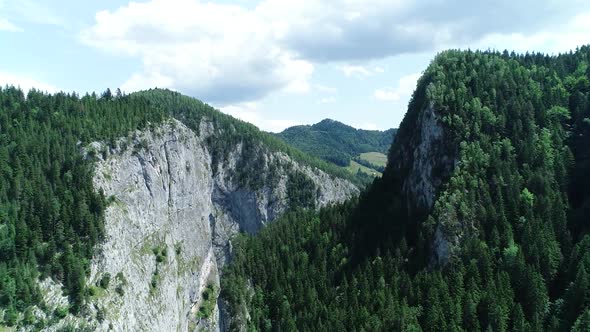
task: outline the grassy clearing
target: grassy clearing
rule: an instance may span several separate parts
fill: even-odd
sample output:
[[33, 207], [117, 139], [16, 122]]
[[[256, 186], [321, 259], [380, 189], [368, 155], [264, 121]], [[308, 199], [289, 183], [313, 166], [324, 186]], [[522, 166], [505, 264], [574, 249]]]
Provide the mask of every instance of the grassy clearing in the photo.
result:
[[360, 158], [369, 162], [377, 166], [386, 166], [387, 162], [387, 157], [385, 154], [377, 152], [369, 152], [365, 153], [361, 153]]
[[382, 176], [382, 174], [372, 169], [362, 165], [358, 163], [353, 160], [351, 160], [349, 166], [345, 168], [353, 174], [356, 174], [359, 169], [364, 173], [374, 176]]

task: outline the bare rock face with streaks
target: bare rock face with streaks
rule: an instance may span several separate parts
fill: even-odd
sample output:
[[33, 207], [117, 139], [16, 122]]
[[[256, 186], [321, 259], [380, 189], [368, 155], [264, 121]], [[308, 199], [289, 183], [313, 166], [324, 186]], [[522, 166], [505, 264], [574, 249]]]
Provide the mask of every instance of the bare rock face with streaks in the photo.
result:
[[[443, 184], [448, 180], [455, 168], [458, 160], [456, 148], [448, 142], [443, 124], [433, 103], [428, 103], [416, 116], [411, 118], [408, 128], [412, 128], [412, 132], [407, 134], [404, 142], [400, 142], [394, 149], [395, 153], [390, 159], [391, 166], [394, 174], [399, 174], [399, 178], [403, 179], [402, 184], [403, 194], [406, 200], [409, 215], [416, 220], [423, 220], [433, 208]], [[435, 233], [432, 256], [432, 263], [445, 264], [451, 255], [451, 238], [438, 224]]]
[[[216, 130], [211, 123], [203, 121], [198, 135], [178, 121], [170, 120], [158, 127], [135, 133], [119, 140], [115, 149], [100, 143], [92, 143], [89, 149], [104, 151], [96, 162], [94, 183], [96, 190], [102, 190], [109, 201], [105, 217], [106, 238], [92, 261], [88, 284], [96, 290], [82, 319], [69, 316], [47, 330], [54, 330], [67, 324], [79, 328], [84, 326], [101, 331], [164, 331], [225, 330], [223, 312], [215, 302], [219, 291], [220, 268], [231, 254], [231, 237], [239, 231], [255, 233], [268, 222], [276, 218], [288, 208], [287, 185], [290, 172], [299, 171], [313, 181], [317, 188], [316, 207], [343, 201], [359, 193], [358, 189], [348, 181], [334, 177], [314, 168], [299, 164], [283, 153], [271, 152], [261, 145], [257, 153], [262, 154], [263, 166], [259, 171], [263, 177], [270, 176], [271, 165], [279, 166], [273, 172], [275, 179], [255, 190], [241, 184], [236, 175], [243, 152], [241, 144], [234, 146], [226, 158], [214, 165], [205, 139]], [[207, 286], [214, 290], [214, 299], [209, 295], [203, 296]], [[207, 301], [213, 301], [213, 310], [207, 309]]]

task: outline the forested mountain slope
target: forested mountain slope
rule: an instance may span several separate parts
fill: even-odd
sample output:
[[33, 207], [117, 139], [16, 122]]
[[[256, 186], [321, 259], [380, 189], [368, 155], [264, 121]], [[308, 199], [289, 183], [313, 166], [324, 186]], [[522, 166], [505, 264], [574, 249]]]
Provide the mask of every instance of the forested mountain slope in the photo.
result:
[[238, 231], [255, 232], [290, 207], [316, 208], [354, 196], [359, 189], [339, 176], [351, 178], [350, 174], [315, 158], [310, 157], [251, 125], [225, 115], [197, 100], [166, 90], [151, 90], [125, 96], [107, 91], [100, 96], [58, 93], [51, 95], [32, 90], [26, 96], [18, 88], [0, 88], [0, 308], [2, 312], [0, 325], [55, 330], [62, 329], [139, 330], [153, 328], [185, 329], [192, 323], [218, 324], [217, 293], [206, 290], [218, 283], [217, 264], [222, 265], [230, 254], [229, 238]]
[[421, 77], [390, 151], [387, 169], [357, 201], [324, 209], [318, 213], [298, 211], [288, 215], [255, 237], [243, 237], [235, 248], [236, 255], [223, 280], [224, 294], [234, 314], [233, 328], [247, 326], [258, 330], [305, 331], [360, 330], [433, 331], [588, 331], [590, 327], [590, 241], [588, 217], [589, 206], [590, 86], [590, 46], [558, 56], [450, 50], [437, 55]]
[[276, 135], [289, 144], [309, 154], [343, 167], [348, 166], [351, 159], [365, 152], [374, 152], [387, 153], [397, 129], [391, 129], [384, 131], [356, 129], [352, 127], [331, 119], [325, 119], [320, 122], [312, 125], [304, 125], [291, 127]]

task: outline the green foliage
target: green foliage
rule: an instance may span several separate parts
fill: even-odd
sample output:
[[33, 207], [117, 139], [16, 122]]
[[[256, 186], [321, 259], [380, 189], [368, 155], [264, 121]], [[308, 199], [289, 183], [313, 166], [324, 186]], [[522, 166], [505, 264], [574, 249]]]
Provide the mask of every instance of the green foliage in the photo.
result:
[[[358, 163], [356, 158], [352, 158], [354, 159], [350, 161], [350, 164], [347, 168], [351, 173], [356, 174], [357, 177], [361, 179], [368, 184], [370, 184], [374, 178], [383, 175], [378, 171], [373, 168], [381, 168], [365, 162], [362, 164]], [[364, 181], [366, 178], [369, 181]]]
[[155, 257], [156, 267], [152, 275], [150, 282], [150, 291], [151, 293], [155, 292], [160, 283], [160, 276], [159, 271], [161, 264], [165, 264], [167, 260], [167, 245], [157, 246], [152, 248], [152, 251]]
[[165, 263], [167, 259], [167, 248], [164, 244], [164, 246], [159, 246], [152, 248], [152, 251], [155, 257], [157, 265], [159, 263]]
[[118, 284], [115, 288], [115, 292], [120, 296], [124, 296], [125, 292], [122, 284]]
[[385, 167], [387, 162], [387, 155], [383, 153], [377, 152], [368, 152], [364, 153], [360, 153], [360, 159], [364, 160], [374, 165], [382, 167]]
[[150, 293], [151, 293], [155, 292], [160, 282], [160, 277], [158, 269], [156, 267], [156, 269], [152, 275], [150, 282]]
[[[276, 135], [287, 143], [308, 154], [319, 158], [327, 162], [349, 170], [354, 176], [354, 182], [359, 186], [364, 187], [372, 182], [375, 176], [380, 176], [384, 169], [385, 163], [380, 157], [387, 153], [397, 129], [391, 129], [383, 131], [357, 129], [333, 120], [326, 119], [318, 123], [310, 126], [297, 126], [291, 127]], [[361, 172], [357, 173], [360, 168]]]
[[[12, 307], [8, 307], [4, 313], [3, 322], [8, 326], [13, 326], [16, 324], [18, 317], [18, 313], [15, 308], [11, 306]], [[66, 313], [67, 315], [67, 310]]]
[[[95, 245], [104, 239], [104, 208], [115, 201], [113, 197], [106, 199], [102, 193], [95, 191], [92, 184], [93, 163], [96, 158], [105, 158], [116, 148], [131, 148], [136, 153], [148, 148], [148, 142], [131, 137], [127, 141], [117, 142], [118, 138], [127, 136], [130, 132], [152, 126], [174, 116], [197, 132], [211, 124], [217, 128], [207, 137], [215, 168], [239, 142], [243, 149], [236, 176], [241, 185], [256, 189], [274, 179], [261, 172], [263, 160], [259, 151], [281, 151], [296, 160], [338, 176], [354, 178], [344, 171], [302, 153], [269, 134], [263, 133], [253, 126], [230, 117], [195, 99], [166, 90], [150, 90], [126, 96], [104, 92], [100, 98], [94, 94], [81, 97], [75, 94], [57, 93], [51, 96], [32, 89], [25, 97], [22, 91], [13, 87], [0, 88], [0, 308], [8, 309], [8, 317], [33, 305], [40, 304], [41, 295], [37, 282], [38, 278], [51, 277], [62, 283], [71, 303], [71, 312], [76, 313], [83, 309], [88, 294], [85, 282]], [[159, 250], [155, 255], [158, 263], [166, 262], [166, 251]], [[124, 282], [119, 279], [115, 289], [120, 295], [124, 294]], [[87, 147], [95, 140], [107, 143], [99, 148]], [[104, 279], [99, 283], [106, 288], [108, 281]]]
[[202, 300], [197, 313], [197, 319], [202, 319], [200, 318], [206, 319], [210, 317], [216, 305], [217, 295], [218, 289], [212, 284], [208, 284], [202, 294]]
[[[362, 155], [359, 157], [354, 157], [351, 159], [355, 162], [368, 168], [377, 171], [375, 172], [383, 173], [385, 169], [385, 164], [381, 165], [378, 165], [366, 159], [363, 159]], [[385, 154], [383, 156], [386, 158]]]
[[353, 156], [353, 160], [362, 165], [383, 174], [387, 163], [387, 155], [383, 153], [377, 152], [367, 152], [365, 153], [361, 153], [360, 156], [354, 157]]
[[131, 97], [147, 101], [150, 107], [161, 111], [179, 120], [198, 133], [203, 129], [207, 130], [209, 124], [214, 126], [215, 130], [209, 133], [207, 141], [212, 158], [212, 164], [215, 172], [220, 164], [226, 160], [230, 153], [238, 144], [242, 144], [242, 154], [238, 160], [237, 175], [241, 185], [256, 189], [265, 184], [272, 183], [273, 178], [266, 176], [265, 172], [261, 172], [265, 165], [261, 152], [267, 151], [282, 152], [299, 162], [318, 168], [332, 175], [348, 179], [360, 185], [360, 181], [347, 172], [334, 165], [321, 160], [304, 153], [271, 134], [263, 132], [253, 125], [236, 119], [218, 111], [203, 102], [176, 92], [158, 89], [152, 89], [131, 94]]
[[99, 282], [99, 286], [104, 289], [107, 289], [110, 283], [111, 277], [110, 273], [106, 272], [108, 273], [104, 273], [102, 277]]
[[97, 140], [111, 142], [133, 130], [141, 128], [149, 123], [162, 121], [166, 114], [156, 110], [148, 110], [147, 101], [127, 97], [104, 99], [89, 94], [81, 98], [74, 94], [58, 93], [51, 96], [32, 89], [25, 97], [22, 91], [12, 87], [0, 88], [0, 294], [0, 307], [13, 308], [22, 312], [29, 306], [40, 303], [41, 295], [37, 285], [37, 278], [50, 276], [61, 282], [72, 303], [71, 310], [77, 313], [85, 303], [85, 278], [94, 247], [104, 236], [103, 212], [106, 205], [105, 196], [95, 191], [92, 185], [92, 158], [108, 152], [112, 146], [106, 146], [104, 151], [88, 152], [88, 158], [84, 158], [82, 148]]
[[[539, 54], [516, 55], [507, 53], [449, 51], [439, 54], [420, 79], [390, 152], [387, 170], [355, 203], [323, 209], [319, 213], [294, 211], [252, 237], [242, 237], [236, 240], [235, 257], [224, 276], [222, 289], [238, 324], [243, 323], [253, 330], [299, 329], [313, 331], [343, 330], [502, 331], [570, 331], [587, 330], [590, 304], [590, 226], [587, 221], [590, 214], [590, 125], [589, 46], [554, 57]], [[432, 106], [445, 131], [438, 158], [456, 159], [452, 169], [432, 169], [442, 184], [432, 209], [425, 209], [408, 196], [404, 183], [416, 148], [423, 136], [418, 130], [422, 112]], [[442, 238], [449, 251], [448, 260], [436, 255], [435, 243], [442, 247]]]
[[174, 247], [175, 247], [175, 252], [177, 256], [181, 254], [182, 252], [182, 243], [180, 242], [178, 243], [176, 243]]
[[586, 309], [582, 315], [577, 319], [572, 329], [572, 332], [578, 332], [589, 331], [590, 329], [590, 309]]
[[533, 194], [526, 188], [524, 188], [521, 193], [520, 197], [523, 205], [528, 208], [532, 208], [534, 205], [534, 194]]
[[299, 171], [294, 171], [289, 177], [287, 184], [287, 198], [290, 207], [305, 208], [310, 208], [312, 209], [316, 207], [317, 188], [313, 180], [303, 173]]
[[352, 158], [366, 152], [370, 152], [374, 151], [382, 153], [386, 153], [390, 146], [396, 131], [395, 129], [390, 129], [386, 131], [364, 130], [354, 128], [333, 120], [326, 119], [318, 123], [310, 126], [296, 126], [288, 128], [277, 135], [286, 142], [304, 152], [343, 167], [347, 167]]
[[547, 111], [547, 116], [552, 119], [561, 120], [559, 121], [567, 120], [571, 120], [571, 117], [570, 112], [567, 108], [560, 106], [555, 106], [553, 107]]
[[54, 314], [58, 319], [61, 319], [66, 317], [68, 312], [68, 307], [64, 306], [63, 306], [55, 309]]

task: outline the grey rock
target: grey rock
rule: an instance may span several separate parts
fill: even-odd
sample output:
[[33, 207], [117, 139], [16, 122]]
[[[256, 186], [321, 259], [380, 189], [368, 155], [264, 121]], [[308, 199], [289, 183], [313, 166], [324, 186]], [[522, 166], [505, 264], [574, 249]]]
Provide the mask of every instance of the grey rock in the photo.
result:
[[[270, 163], [279, 164], [278, 181], [255, 191], [240, 186], [234, 177], [243, 146], [239, 143], [219, 165], [212, 165], [211, 154], [206, 143], [206, 138], [217, 130], [210, 122], [202, 121], [199, 136], [177, 120], [169, 120], [155, 129], [135, 132], [119, 140], [117, 148], [109, 148], [101, 142], [92, 143], [84, 152], [88, 157], [96, 158], [94, 184], [96, 190], [103, 190], [110, 203], [105, 212], [106, 237], [92, 261], [88, 285], [96, 285], [108, 273], [112, 277], [109, 286], [92, 297], [84, 317], [68, 317], [45, 330], [54, 331], [66, 324], [85, 325], [99, 331], [161, 331], [226, 330], [230, 320], [220, 298], [210, 319], [197, 319], [196, 313], [202, 301], [203, 291], [208, 284], [219, 286], [220, 269], [231, 255], [231, 237], [240, 231], [254, 234], [267, 223], [275, 219], [287, 209], [287, 170], [299, 170], [312, 179], [318, 188], [317, 207], [343, 201], [359, 193], [358, 189], [348, 181], [331, 176], [317, 169], [299, 164], [283, 153], [273, 153], [261, 145], [258, 152], [263, 154], [264, 166], [260, 171], [267, 175]], [[55, 292], [55, 285], [46, 285], [53, 290], [46, 300], [51, 306], [66, 299]], [[96, 318], [100, 310], [104, 318], [101, 322]], [[88, 154], [89, 150], [105, 152]]]
[[[458, 163], [458, 148], [451, 144], [445, 132], [445, 128], [442, 123], [433, 104], [429, 103], [413, 120], [410, 126], [413, 130], [402, 144], [398, 144], [394, 150], [395, 154], [391, 157], [393, 173], [401, 174], [402, 188], [406, 200], [409, 217], [419, 221], [424, 221], [431, 211], [437, 199], [443, 184], [450, 178]], [[454, 241], [454, 235], [449, 234], [447, 230], [436, 221], [433, 248], [431, 259], [432, 264], [446, 264], [451, 254], [452, 248], [451, 241]]]

